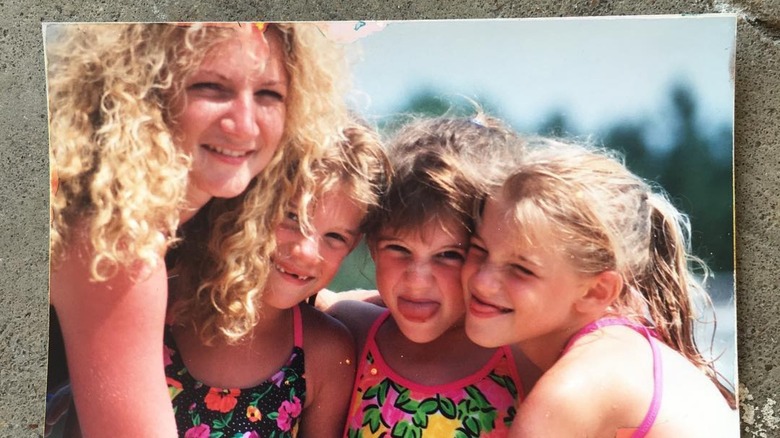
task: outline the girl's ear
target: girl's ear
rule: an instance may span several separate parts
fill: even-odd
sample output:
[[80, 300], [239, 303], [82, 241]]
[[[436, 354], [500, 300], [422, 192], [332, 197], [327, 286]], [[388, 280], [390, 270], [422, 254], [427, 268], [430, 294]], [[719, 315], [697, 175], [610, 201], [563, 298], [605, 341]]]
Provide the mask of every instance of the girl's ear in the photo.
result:
[[590, 279], [586, 293], [581, 296], [575, 303], [575, 309], [582, 313], [601, 313], [615, 301], [619, 296], [623, 287], [623, 281], [622, 276], [613, 270], [609, 270], [600, 273]]

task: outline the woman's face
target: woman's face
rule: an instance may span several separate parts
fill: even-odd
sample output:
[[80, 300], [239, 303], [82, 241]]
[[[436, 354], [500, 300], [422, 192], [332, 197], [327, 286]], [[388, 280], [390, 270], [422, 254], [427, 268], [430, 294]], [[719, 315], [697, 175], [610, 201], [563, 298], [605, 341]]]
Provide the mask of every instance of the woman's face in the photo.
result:
[[262, 35], [255, 26], [236, 27], [236, 36], [219, 44], [209, 50], [201, 64], [186, 81], [183, 96], [172, 102], [174, 124], [180, 148], [192, 157], [188, 198], [191, 207], [200, 207], [212, 197], [230, 198], [242, 193], [254, 177], [265, 168], [279, 145], [284, 131], [289, 78], [286, 71], [281, 36], [271, 28]]

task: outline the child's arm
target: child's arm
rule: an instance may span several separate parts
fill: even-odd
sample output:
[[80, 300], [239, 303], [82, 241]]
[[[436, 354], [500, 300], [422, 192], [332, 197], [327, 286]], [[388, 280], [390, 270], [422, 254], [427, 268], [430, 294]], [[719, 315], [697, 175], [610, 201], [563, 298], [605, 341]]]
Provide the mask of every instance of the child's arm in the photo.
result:
[[344, 300], [336, 303], [328, 309], [327, 314], [335, 318], [345, 325], [353, 337], [357, 348], [357, 355], [361, 354], [362, 349], [366, 342], [367, 336], [372, 324], [380, 315], [386, 311], [386, 308], [360, 301], [348, 300]]
[[82, 432], [84, 437], [136, 437], [141, 436], [176, 437], [176, 427], [164, 375], [162, 342], [167, 295], [166, 269], [162, 260], [141, 280], [135, 282], [132, 270], [122, 268], [111, 280], [97, 283], [90, 280], [87, 244], [73, 244], [66, 260], [51, 271], [51, 300], [57, 311], [64, 337], [71, 382]]
[[569, 392], [574, 388], [565, 388], [561, 385], [546, 385], [544, 377], [528, 395], [526, 399], [520, 403], [509, 434], [513, 438], [585, 436], [596, 436], [589, 433], [590, 429], [586, 427], [587, 421], [583, 422], [591, 413], [586, 404], [580, 405], [580, 399], [574, 394]]
[[307, 388], [306, 405], [303, 410], [299, 432], [301, 438], [321, 437], [340, 437], [343, 432], [355, 375], [355, 345], [352, 337], [346, 328], [335, 319], [308, 306], [301, 306], [304, 323], [304, 341], [306, 384]]
[[[641, 423], [652, 399], [652, 369], [639, 366], [636, 361], [616, 353], [621, 352], [610, 349], [601, 338], [581, 348], [576, 346], [544, 373], [518, 408], [509, 437], [537, 437], [600, 436], [620, 437], [621, 429], [636, 427]], [[630, 351], [635, 356], [643, 352]]]
[[315, 303], [314, 302], [316, 308], [327, 313], [332, 306], [339, 302], [348, 300], [365, 302], [379, 306], [384, 306], [384, 303], [377, 290], [371, 290], [359, 289], [341, 292], [336, 292], [326, 289], [324, 289], [317, 293]]

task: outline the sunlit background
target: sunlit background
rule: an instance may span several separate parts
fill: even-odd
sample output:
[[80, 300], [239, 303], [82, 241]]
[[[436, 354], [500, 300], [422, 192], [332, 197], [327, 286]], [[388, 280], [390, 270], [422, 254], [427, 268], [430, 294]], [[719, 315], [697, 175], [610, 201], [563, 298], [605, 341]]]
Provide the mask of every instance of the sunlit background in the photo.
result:
[[[390, 136], [401, 114], [470, 114], [474, 100], [490, 114], [502, 118], [520, 132], [584, 139], [625, 152], [627, 163], [634, 172], [657, 183], [668, 192], [676, 205], [691, 217], [694, 253], [706, 261], [714, 273], [707, 283], [717, 311], [717, 328], [711, 355], [718, 358], [718, 369], [733, 383], [736, 379], [736, 345], [733, 268], [733, 59], [735, 47], [735, 19], [722, 16], [645, 17], [393, 22], [347, 47], [353, 63], [353, 108]], [[347, 261], [331, 287], [336, 290], [373, 287], [373, 268], [364, 248], [359, 248]], [[699, 324], [701, 346], [710, 346], [713, 324]]]

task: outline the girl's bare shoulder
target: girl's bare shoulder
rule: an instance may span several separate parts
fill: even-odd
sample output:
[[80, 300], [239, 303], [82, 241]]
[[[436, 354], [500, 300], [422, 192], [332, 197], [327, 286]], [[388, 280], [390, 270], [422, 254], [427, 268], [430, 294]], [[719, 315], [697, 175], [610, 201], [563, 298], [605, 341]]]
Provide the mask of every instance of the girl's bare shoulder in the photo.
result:
[[536, 432], [555, 430], [557, 436], [567, 436], [588, 431], [587, 436], [606, 436], [620, 427], [640, 425], [653, 396], [653, 384], [652, 351], [647, 342], [641, 335], [633, 336], [628, 332], [609, 329], [583, 337], [547, 371], [543, 374], [520, 407], [518, 417], [527, 436], [532, 436]]
[[329, 308], [327, 313], [342, 322], [352, 334], [358, 345], [362, 345], [372, 325], [377, 318], [386, 311], [386, 308], [373, 304], [361, 301], [351, 300], [344, 300], [336, 303]]
[[345, 325], [335, 318], [316, 309], [311, 306], [305, 304], [300, 306], [303, 323], [304, 345], [308, 356], [310, 348], [327, 355], [338, 355], [344, 353], [350, 353], [354, 351], [354, 344], [353, 339], [349, 331]]

